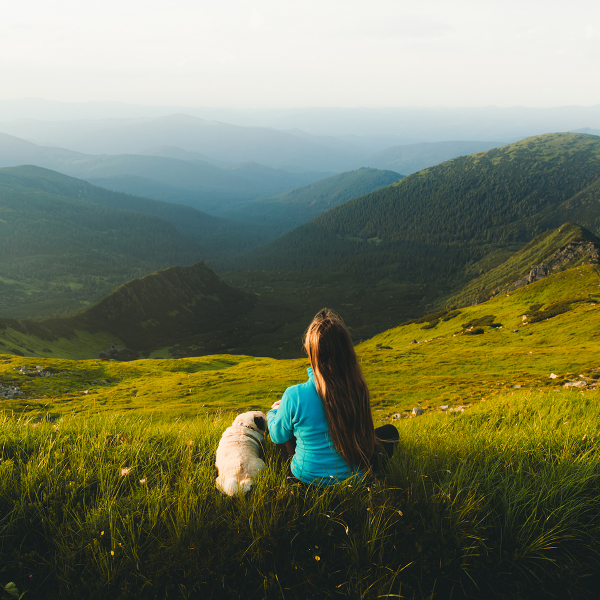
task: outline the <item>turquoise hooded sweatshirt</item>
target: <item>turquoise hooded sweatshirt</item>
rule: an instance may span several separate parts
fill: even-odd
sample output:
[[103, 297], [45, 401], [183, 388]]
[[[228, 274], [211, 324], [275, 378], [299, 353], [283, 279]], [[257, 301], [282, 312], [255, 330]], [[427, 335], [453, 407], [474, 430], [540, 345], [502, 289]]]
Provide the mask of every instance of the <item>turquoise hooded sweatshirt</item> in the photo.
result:
[[297, 442], [296, 449], [291, 464], [291, 472], [295, 477], [304, 482], [324, 486], [340, 481], [356, 474], [362, 474], [361, 470], [351, 468], [335, 448], [330, 436], [323, 402], [317, 393], [312, 368], [308, 368], [308, 382], [287, 388], [283, 395], [278, 409], [272, 409], [268, 412], [267, 417], [269, 435], [274, 443], [281, 444], [295, 437]]

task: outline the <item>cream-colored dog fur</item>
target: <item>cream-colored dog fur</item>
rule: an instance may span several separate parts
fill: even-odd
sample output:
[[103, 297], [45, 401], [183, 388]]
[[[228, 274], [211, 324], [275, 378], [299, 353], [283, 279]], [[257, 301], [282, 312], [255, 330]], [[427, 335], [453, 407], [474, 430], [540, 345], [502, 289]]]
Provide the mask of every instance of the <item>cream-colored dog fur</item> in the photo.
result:
[[254, 479], [263, 468], [266, 463], [259, 457], [260, 445], [263, 440], [267, 429], [267, 422], [266, 415], [259, 411], [252, 411], [237, 415], [231, 427], [227, 428], [223, 434], [216, 452], [216, 466], [219, 472], [215, 483], [219, 489], [230, 496], [240, 493], [246, 493], [250, 491]]

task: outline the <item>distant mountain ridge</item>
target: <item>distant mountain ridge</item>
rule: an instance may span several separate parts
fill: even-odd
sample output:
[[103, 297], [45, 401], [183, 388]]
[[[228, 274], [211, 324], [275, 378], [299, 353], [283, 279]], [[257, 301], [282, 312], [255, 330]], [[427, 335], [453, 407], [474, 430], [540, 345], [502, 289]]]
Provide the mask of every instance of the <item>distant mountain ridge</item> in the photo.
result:
[[354, 198], [359, 197], [387, 186], [403, 177], [399, 173], [368, 168], [362, 168], [332, 176], [274, 197], [249, 203], [230, 213], [231, 217], [247, 219], [263, 223], [268, 223], [275, 228], [276, 234], [288, 231], [304, 223], [334, 207]]
[[391, 147], [365, 157], [353, 164], [355, 168], [362, 166], [396, 171], [406, 176], [460, 156], [464, 156], [499, 147], [503, 143], [493, 142], [467, 141], [447, 141], [445, 142], [427, 142]]
[[172, 114], [153, 118], [42, 122], [31, 120], [0, 124], [0, 129], [8, 134], [34, 141], [39, 144], [64, 147], [88, 154], [140, 154], [149, 149], [164, 146], [174, 146], [184, 150], [203, 154], [230, 163], [256, 162], [275, 168], [284, 169], [288, 166], [299, 167], [307, 171], [318, 170], [330, 171], [343, 170], [344, 166], [361, 155], [349, 145], [334, 150], [330, 147], [281, 131], [266, 127], [248, 127], [203, 119], [184, 114]]
[[59, 148], [40, 146], [6, 134], [0, 134], [0, 167], [16, 166], [30, 164], [49, 169], [117, 191], [160, 200], [186, 204], [208, 212], [221, 210], [225, 207], [280, 193], [316, 180], [331, 174], [327, 172], [295, 173], [254, 164], [244, 164], [223, 168], [198, 160], [183, 160], [161, 156], [128, 154], [114, 155], [90, 155]]
[[[600, 128], [600, 106], [525, 107], [521, 106], [503, 107], [392, 107], [352, 107], [344, 108], [318, 107], [278, 109], [244, 109], [209, 107], [139, 105], [116, 102], [60, 102], [34, 98], [21, 98], [12, 100], [0, 100], [0, 113], [7, 122], [1, 125], [12, 125], [15, 120], [34, 119], [49, 122], [64, 120], [107, 120], [153, 118], [182, 113], [212, 121], [219, 121], [247, 127], [263, 127], [284, 130], [301, 130], [313, 136], [397, 137], [397, 141], [386, 144], [387, 146], [425, 141], [431, 142], [456, 139], [499, 140], [515, 140], [551, 131], [576, 131], [581, 128]], [[6, 130], [14, 135], [26, 136]]]

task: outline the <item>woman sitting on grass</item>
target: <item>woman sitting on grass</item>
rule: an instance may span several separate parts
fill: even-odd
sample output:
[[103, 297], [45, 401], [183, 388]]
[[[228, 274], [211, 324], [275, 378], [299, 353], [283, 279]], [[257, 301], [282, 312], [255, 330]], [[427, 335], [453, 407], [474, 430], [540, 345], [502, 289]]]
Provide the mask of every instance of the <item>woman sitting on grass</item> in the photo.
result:
[[304, 346], [312, 366], [308, 371], [309, 381], [288, 388], [267, 414], [268, 428], [271, 439], [282, 448], [286, 457], [292, 457], [291, 474], [302, 482], [325, 486], [358, 474], [376, 471], [382, 456], [392, 457], [394, 443], [399, 440], [398, 432], [393, 425], [385, 425], [375, 430], [371, 412], [369, 392], [354, 350], [349, 332], [340, 317], [328, 309], [324, 309], [315, 316], [305, 333]]

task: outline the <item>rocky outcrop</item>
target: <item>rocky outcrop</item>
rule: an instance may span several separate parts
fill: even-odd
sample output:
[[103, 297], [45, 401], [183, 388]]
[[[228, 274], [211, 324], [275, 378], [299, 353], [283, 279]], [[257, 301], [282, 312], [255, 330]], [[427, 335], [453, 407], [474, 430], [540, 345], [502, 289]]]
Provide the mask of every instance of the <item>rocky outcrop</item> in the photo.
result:
[[20, 386], [10, 386], [3, 387], [5, 386], [0, 385], [0, 399], [11, 399], [18, 398], [24, 396], [24, 394], [21, 390]]
[[15, 368], [19, 375], [26, 375], [32, 377], [47, 377], [55, 375], [59, 372], [53, 369], [49, 369], [46, 367], [38, 365], [34, 367], [28, 367], [27, 365], [23, 365], [23, 366]]
[[568, 244], [565, 248], [557, 251], [552, 255], [542, 264], [532, 267], [529, 273], [516, 281], [507, 290], [512, 291], [538, 281], [555, 272], [559, 272], [568, 268], [582, 264], [598, 264], [600, 255], [598, 247], [592, 242], [586, 242], [582, 241]]

